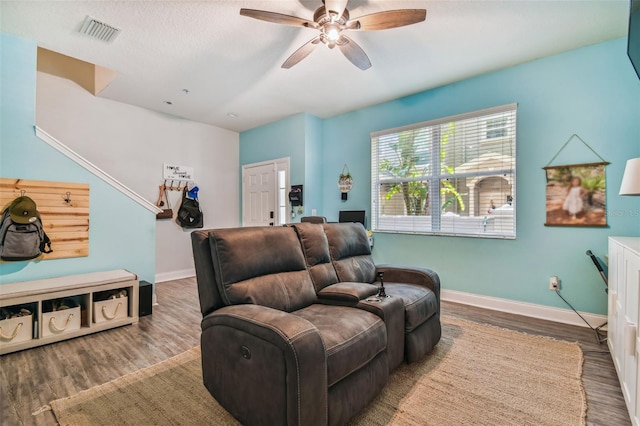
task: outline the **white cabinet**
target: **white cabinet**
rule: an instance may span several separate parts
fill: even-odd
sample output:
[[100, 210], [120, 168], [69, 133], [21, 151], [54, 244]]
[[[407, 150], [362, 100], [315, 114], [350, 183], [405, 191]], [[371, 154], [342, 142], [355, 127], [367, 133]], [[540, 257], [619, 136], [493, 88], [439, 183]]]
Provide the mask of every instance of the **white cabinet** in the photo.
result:
[[[136, 275], [125, 270], [109, 271], [67, 276], [33, 281], [0, 284], [0, 355], [129, 324], [138, 323], [138, 301], [139, 283]], [[16, 313], [15, 317], [5, 319], [6, 315]]]
[[622, 237], [609, 237], [608, 288], [608, 344], [632, 423], [640, 426], [640, 370], [638, 366], [640, 358], [639, 308], [640, 304], [640, 238]]

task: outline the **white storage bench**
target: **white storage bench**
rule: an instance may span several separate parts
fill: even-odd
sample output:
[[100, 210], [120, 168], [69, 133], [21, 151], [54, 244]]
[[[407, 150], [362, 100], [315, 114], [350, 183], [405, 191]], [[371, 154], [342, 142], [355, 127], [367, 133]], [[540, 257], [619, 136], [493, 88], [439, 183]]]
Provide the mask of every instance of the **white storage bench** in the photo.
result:
[[31, 281], [0, 284], [0, 311], [4, 317], [14, 313], [10, 319], [0, 319], [0, 355], [63, 340], [138, 322], [138, 299], [139, 283], [136, 275], [125, 270], [114, 270]]

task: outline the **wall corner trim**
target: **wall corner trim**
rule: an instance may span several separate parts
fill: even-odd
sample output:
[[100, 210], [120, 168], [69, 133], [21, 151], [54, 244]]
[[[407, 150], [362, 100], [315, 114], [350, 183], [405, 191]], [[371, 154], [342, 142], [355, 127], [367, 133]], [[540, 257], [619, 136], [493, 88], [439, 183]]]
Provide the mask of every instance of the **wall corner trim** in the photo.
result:
[[162, 210], [123, 184], [71, 149], [37, 126], [34, 126], [36, 136], [55, 149], [70, 159], [107, 183], [123, 194], [135, 201], [143, 207], [155, 214], [162, 212]]

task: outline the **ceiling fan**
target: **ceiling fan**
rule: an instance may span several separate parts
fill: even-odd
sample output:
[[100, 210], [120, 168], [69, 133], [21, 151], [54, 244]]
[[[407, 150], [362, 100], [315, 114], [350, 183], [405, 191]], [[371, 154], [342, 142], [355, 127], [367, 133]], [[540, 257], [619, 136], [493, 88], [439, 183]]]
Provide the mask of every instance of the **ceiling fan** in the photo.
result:
[[282, 68], [288, 69], [295, 65], [308, 56], [321, 42], [331, 49], [337, 46], [350, 62], [362, 70], [366, 70], [371, 67], [371, 63], [364, 50], [351, 39], [342, 32], [347, 31], [364, 31], [389, 29], [408, 25], [424, 21], [426, 17], [426, 9], [411, 9], [391, 10], [369, 14], [351, 20], [347, 6], [348, 0], [322, 0], [323, 4], [314, 12], [313, 21], [294, 16], [273, 12], [251, 9], [241, 8], [240, 15], [275, 23], [316, 29], [320, 31], [318, 35], [300, 47], [282, 64]]

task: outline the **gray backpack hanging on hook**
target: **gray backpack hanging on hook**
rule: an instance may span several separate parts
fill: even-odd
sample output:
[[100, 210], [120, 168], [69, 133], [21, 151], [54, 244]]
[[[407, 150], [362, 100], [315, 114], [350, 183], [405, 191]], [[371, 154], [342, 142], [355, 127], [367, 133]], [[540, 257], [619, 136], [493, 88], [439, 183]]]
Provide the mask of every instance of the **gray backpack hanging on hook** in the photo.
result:
[[21, 261], [34, 259], [44, 253], [52, 253], [51, 241], [45, 232], [43, 226], [36, 204], [32, 199], [26, 196], [20, 196], [15, 199], [4, 211], [0, 220], [0, 259], [10, 261]]
[[187, 197], [188, 191], [186, 185], [183, 190], [182, 198], [182, 202], [177, 214], [176, 221], [178, 224], [184, 228], [203, 228], [203, 214], [199, 206], [199, 202], [197, 196], [197, 186], [191, 191], [188, 192], [194, 197], [192, 198]]

